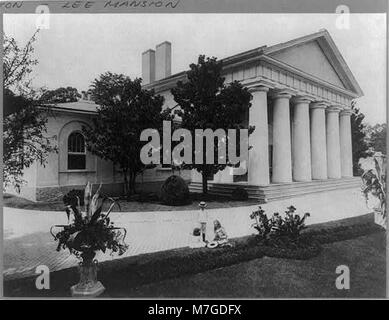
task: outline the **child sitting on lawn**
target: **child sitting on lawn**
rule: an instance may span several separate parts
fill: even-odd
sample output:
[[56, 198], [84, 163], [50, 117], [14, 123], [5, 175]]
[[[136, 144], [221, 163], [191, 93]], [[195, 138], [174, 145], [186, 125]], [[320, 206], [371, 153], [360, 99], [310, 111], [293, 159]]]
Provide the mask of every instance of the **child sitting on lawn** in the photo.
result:
[[218, 220], [214, 220], [214, 228], [215, 236], [214, 241], [217, 241], [220, 247], [221, 246], [229, 245], [228, 242], [228, 238], [227, 234], [225, 230], [221, 225], [220, 221]]

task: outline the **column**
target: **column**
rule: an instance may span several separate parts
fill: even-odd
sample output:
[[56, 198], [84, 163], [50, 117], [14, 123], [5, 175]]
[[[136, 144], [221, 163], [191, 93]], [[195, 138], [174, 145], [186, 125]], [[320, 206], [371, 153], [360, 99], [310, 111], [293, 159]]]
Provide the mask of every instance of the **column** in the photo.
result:
[[277, 183], [286, 183], [292, 181], [291, 154], [291, 134], [289, 106], [289, 102], [292, 95], [289, 91], [282, 90], [277, 92], [273, 95], [274, 99], [273, 108], [273, 169], [272, 182]]
[[341, 172], [340, 149], [339, 121], [339, 113], [341, 108], [334, 106], [330, 106], [326, 111], [326, 128], [327, 150], [327, 168], [328, 178], [341, 178]]
[[311, 167], [312, 179], [327, 179], [327, 165], [326, 142], [326, 134], [325, 113], [325, 109], [328, 105], [323, 102], [315, 102], [310, 105], [311, 111], [310, 125], [310, 129], [311, 137], [310, 135], [311, 145]]
[[313, 100], [308, 97], [302, 96], [293, 99], [292, 101], [294, 105], [294, 112], [292, 136], [292, 175], [294, 181], [311, 181], [311, 159], [310, 136], [309, 103]]
[[267, 104], [267, 93], [270, 89], [265, 86], [259, 86], [249, 89], [253, 97], [251, 102], [252, 104], [249, 110], [249, 124], [256, 127], [255, 129], [249, 137], [249, 145], [253, 147], [249, 151], [248, 178], [249, 184], [260, 185], [265, 185], [269, 184], [269, 168], [268, 145], [268, 127]]
[[340, 129], [340, 140], [341, 162], [341, 177], [353, 177], [352, 147], [351, 126], [350, 117], [353, 111], [350, 109], [344, 109], [340, 114], [339, 131]]

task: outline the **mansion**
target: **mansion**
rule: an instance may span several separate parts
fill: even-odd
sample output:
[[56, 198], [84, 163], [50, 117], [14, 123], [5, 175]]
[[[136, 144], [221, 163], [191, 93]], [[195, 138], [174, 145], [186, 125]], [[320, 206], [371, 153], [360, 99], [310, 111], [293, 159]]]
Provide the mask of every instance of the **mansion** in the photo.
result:
[[[240, 81], [253, 94], [252, 105], [247, 114], [248, 122], [256, 128], [249, 138], [250, 149], [246, 175], [234, 175], [230, 167], [210, 177], [209, 190], [214, 193], [228, 195], [238, 186], [245, 188], [250, 197], [265, 201], [330, 190], [353, 188], [358, 184], [358, 180], [352, 177], [351, 102], [364, 94], [327, 30], [321, 31], [277, 45], [260, 47], [222, 59], [225, 82]], [[26, 186], [21, 189], [22, 196], [37, 201], [57, 199], [69, 190], [82, 188], [88, 180], [99, 185], [101, 181], [106, 192], [118, 196], [122, 191], [121, 175], [112, 164], [96, 157], [87, 151], [81, 129], [83, 125], [90, 125], [97, 106], [93, 101], [83, 99], [77, 102], [59, 104], [54, 107], [48, 122], [48, 133], [56, 137], [60, 153], [50, 155], [45, 167], [35, 164], [25, 171]], [[186, 71], [171, 75], [171, 43], [164, 42], [142, 54], [142, 76], [144, 89], [151, 89], [165, 98], [165, 107], [172, 107], [176, 104], [170, 91], [178, 81], [186, 81]], [[164, 180], [173, 173], [170, 167], [160, 166], [146, 171], [137, 181], [138, 189], [157, 191]], [[201, 175], [195, 171], [184, 170], [179, 173], [189, 182], [191, 191], [201, 191]]]

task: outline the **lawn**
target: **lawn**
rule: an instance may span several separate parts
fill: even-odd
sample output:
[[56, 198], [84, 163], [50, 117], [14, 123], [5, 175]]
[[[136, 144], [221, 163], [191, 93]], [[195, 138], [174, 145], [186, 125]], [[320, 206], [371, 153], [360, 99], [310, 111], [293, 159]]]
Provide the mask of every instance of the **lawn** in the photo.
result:
[[[119, 200], [120, 209], [116, 206], [113, 211], [132, 212], [168, 211], [194, 210], [198, 210], [198, 203], [201, 201], [207, 201], [207, 209], [223, 208], [249, 206], [258, 204], [258, 200], [251, 199], [243, 201], [232, 200], [228, 197], [213, 195], [207, 195], [205, 196], [201, 194], [191, 193], [190, 196], [191, 203], [181, 206], [171, 206], [162, 204], [153, 194], [146, 195], [142, 201], [135, 201]], [[4, 207], [18, 208], [22, 209], [46, 211], [64, 211], [64, 205], [62, 201], [54, 202], [34, 202], [14, 195], [4, 194], [3, 197]]]
[[[145, 285], [127, 290], [127, 297], [190, 297], [269, 298], [322, 298], [329, 297], [340, 298], [385, 297], [386, 271], [385, 244], [385, 233], [381, 232], [352, 239], [324, 245], [320, 255], [308, 260], [294, 260], [265, 257], [193, 275], [185, 276]], [[338, 290], [335, 285], [336, 274], [335, 270], [338, 265], [347, 265], [350, 270], [350, 290]], [[111, 294], [108, 290], [107, 295]]]
[[[233, 239], [234, 247], [217, 249], [193, 249], [183, 248], [135, 256], [100, 263], [99, 278], [107, 289], [102, 297], [383, 297], [385, 293], [385, 231], [373, 223], [373, 215], [368, 215], [310, 226], [305, 232], [315, 242], [321, 243], [319, 252], [295, 252], [285, 251], [279, 248], [269, 248], [252, 241], [252, 236]], [[69, 296], [69, 287], [78, 281], [77, 268], [70, 268], [50, 273], [51, 290], [36, 290], [34, 277], [4, 281], [4, 296]], [[351, 290], [338, 291], [334, 284], [337, 276], [335, 270], [338, 265], [347, 265], [351, 272]]]

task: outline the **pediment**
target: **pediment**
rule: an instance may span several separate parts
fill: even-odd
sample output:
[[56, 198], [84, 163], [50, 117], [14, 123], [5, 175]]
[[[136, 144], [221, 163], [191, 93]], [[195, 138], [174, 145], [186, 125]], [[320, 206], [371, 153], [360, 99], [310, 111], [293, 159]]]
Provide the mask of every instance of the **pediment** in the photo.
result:
[[317, 33], [306, 36], [266, 48], [263, 51], [264, 54], [289, 66], [322, 80], [335, 86], [352, 92], [359, 97], [363, 95], [362, 91], [334, 42], [326, 30], [322, 30]]
[[270, 55], [271, 57], [307, 73], [342, 88], [347, 89], [347, 88], [343, 82], [317, 42], [318, 41], [311, 41], [311, 42], [300, 44], [300, 45], [283, 50]]

